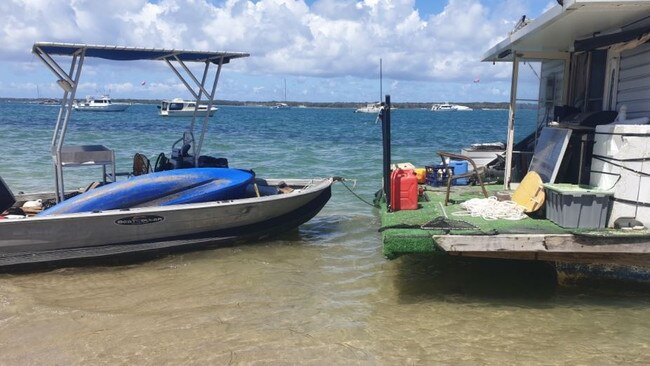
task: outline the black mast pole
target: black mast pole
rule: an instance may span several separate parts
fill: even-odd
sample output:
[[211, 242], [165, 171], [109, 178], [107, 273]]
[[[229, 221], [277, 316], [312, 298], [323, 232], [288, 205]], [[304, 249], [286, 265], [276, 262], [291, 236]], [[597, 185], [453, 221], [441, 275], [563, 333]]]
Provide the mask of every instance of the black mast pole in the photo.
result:
[[382, 129], [383, 151], [383, 181], [384, 191], [388, 211], [391, 211], [390, 202], [390, 197], [391, 193], [390, 184], [390, 177], [391, 173], [390, 169], [391, 159], [391, 138], [390, 115], [390, 95], [386, 95], [384, 105], [382, 111]]

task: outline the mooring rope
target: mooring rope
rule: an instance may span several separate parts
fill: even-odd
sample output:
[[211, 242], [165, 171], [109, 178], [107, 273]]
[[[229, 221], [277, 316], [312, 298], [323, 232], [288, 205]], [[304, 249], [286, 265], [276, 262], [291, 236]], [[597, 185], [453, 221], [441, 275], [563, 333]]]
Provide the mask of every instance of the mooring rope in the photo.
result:
[[[353, 189], [352, 189], [345, 184], [345, 181], [347, 181], [347, 179], [341, 178], [339, 181], [345, 188], [357, 198], [364, 203], [373, 207], [378, 207], [377, 205], [370, 203], [361, 197], [353, 191]], [[354, 184], [353, 188], [356, 186], [356, 180], [351, 180], [355, 183]]]
[[486, 220], [496, 220], [500, 219], [511, 220], [520, 220], [527, 217], [524, 213], [524, 208], [513, 201], [498, 201], [496, 197], [492, 196], [487, 198], [474, 198], [460, 204], [461, 207], [467, 211], [453, 212], [453, 216], [464, 216], [481, 217]]

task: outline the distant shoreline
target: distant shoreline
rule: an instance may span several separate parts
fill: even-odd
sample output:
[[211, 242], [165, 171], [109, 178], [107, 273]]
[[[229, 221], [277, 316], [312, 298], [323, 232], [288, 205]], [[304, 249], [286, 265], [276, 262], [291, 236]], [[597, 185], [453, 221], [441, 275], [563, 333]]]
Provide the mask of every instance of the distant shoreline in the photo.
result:
[[[291, 107], [324, 108], [341, 108], [354, 109], [366, 106], [369, 102], [294, 102], [289, 101], [285, 102]], [[216, 105], [229, 106], [247, 106], [270, 107], [275, 105], [280, 101], [242, 101], [216, 100]], [[509, 105], [507, 102], [469, 102], [467, 103], [457, 102], [452, 103], [463, 105], [475, 109], [508, 109]], [[11, 98], [1, 97], [0, 102], [21, 102], [47, 104], [53, 104], [57, 103], [61, 100], [57, 98]], [[444, 102], [396, 102], [391, 105], [398, 109], [430, 109], [433, 104], [439, 104]], [[113, 99], [114, 102], [158, 105], [161, 100], [143, 99]], [[521, 106], [527, 108], [534, 106], [533, 104]]]

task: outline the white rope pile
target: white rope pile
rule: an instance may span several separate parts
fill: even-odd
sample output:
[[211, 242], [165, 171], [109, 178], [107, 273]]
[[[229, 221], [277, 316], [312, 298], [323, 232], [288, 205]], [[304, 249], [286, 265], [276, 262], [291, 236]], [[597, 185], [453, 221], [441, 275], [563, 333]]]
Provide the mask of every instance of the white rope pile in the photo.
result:
[[513, 201], [498, 201], [496, 197], [492, 196], [487, 198], [474, 198], [460, 204], [460, 206], [467, 211], [454, 212], [453, 215], [458, 216], [464, 216], [481, 217], [486, 220], [496, 220], [501, 219], [514, 221], [523, 219], [527, 217], [524, 213], [524, 208]]

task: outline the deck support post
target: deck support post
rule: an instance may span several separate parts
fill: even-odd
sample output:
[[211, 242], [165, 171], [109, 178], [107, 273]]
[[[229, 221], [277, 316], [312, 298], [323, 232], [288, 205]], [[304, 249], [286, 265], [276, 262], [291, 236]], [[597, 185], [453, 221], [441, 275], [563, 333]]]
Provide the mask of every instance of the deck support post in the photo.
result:
[[507, 138], [507, 142], [504, 177], [504, 189], [508, 190], [510, 187], [512, 171], [512, 164], [514, 144], [514, 129], [517, 95], [518, 74], [519, 58], [516, 52], [515, 52], [513, 60], [510, 100], [508, 125]]
[[391, 147], [391, 137], [390, 114], [391, 108], [390, 95], [386, 95], [381, 112], [383, 149], [383, 178], [384, 194], [386, 198], [387, 208], [390, 212], [391, 209], [390, 204], [390, 195], [391, 193], [390, 181]]

